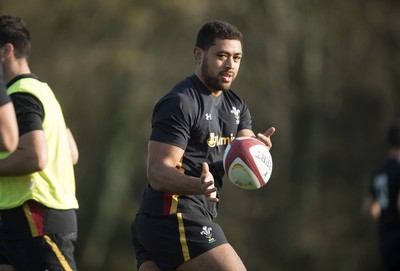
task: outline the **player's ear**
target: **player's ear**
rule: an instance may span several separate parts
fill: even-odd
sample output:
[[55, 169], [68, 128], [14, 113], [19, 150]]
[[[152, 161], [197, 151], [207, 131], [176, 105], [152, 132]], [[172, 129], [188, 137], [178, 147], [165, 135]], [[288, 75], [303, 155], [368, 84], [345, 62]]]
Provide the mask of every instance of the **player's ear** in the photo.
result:
[[7, 43], [4, 45], [3, 46], [0, 51], [1, 55], [1, 58], [5, 57], [6, 58], [8, 57], [13, 53], [14, 49], [13, 45], [11, 43]]
[[196, 64], [197, 63], [200, 63], [202, 60], [203, 54], [203, 50], [197, 47], [195, 47], [193, 51], [195, 59]]

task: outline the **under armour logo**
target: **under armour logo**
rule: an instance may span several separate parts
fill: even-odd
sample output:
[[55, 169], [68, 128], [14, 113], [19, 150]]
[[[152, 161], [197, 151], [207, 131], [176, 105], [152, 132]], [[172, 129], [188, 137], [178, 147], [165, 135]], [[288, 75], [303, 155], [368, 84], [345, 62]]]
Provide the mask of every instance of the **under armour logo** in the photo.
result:
[[212, 120], [212, 118], [211, 113], [206, 113], [205, 116], [206, 116], [206, 120]]

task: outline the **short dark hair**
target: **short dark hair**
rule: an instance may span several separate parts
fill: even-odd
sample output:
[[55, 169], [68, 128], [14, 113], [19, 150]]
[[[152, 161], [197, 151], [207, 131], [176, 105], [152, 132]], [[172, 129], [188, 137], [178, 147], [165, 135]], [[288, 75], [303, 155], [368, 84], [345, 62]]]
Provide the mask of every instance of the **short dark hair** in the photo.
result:
[[0, 45], [2, 48], [5, 44], [10, 43], [14, 46], [14, 54], [17, 59], [22, 58], [28, 58], [30, 53], [31, 47], [31, 42], [29, 30], [27, 28], [26, 24], [23, 19], [17, 16], [11, 15], [2, 15], [0, 18]]
[[387, 142], [390, 148], [391, 147], [400, 147], [400, 123], [396, 123], [398, 122], [394, 123], [389, 127], [387, 135]]
[[243, 39], [242, 34], [237, 27], [227, 22], [220, 20], [212, 20], [203, 25], [201, 29], [199, 30], [196, 41], [195, 46], [205, 51], [215, 44], [216, 39], [221, 39], [238, 40], [243, 44]]

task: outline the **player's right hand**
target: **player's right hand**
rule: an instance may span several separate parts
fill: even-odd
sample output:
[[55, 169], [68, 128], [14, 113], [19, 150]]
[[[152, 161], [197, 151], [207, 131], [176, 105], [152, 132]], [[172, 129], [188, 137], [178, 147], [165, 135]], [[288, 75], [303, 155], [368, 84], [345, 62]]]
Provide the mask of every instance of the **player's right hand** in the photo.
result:
[[204, 194], [209, 198], [207, 199], [213, 202], [218, 202], [219, 200], [217, 197], [217, 189], [214, 184], [214, 180], [213, 176], [209, 170], [209, 165], [205, 162], [203, 162], [202, 166], [201, 185], [201, 189], [203, 193]]

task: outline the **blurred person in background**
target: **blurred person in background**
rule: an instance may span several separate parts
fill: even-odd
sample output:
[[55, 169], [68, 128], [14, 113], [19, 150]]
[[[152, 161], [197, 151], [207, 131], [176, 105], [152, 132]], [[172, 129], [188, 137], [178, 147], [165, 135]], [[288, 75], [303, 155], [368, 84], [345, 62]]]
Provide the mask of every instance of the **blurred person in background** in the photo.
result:
[[13, 152], [16, 148], [18, 143], [18, 129], [14, 107], [9, 96], [7, 95], [3, 77], [3, 68], [0, 64], [0, 152], [5, 151], [9, 152]]
[[77, 270], [74, 258], [74, 243], [77, 237], [77, 222], [75, 210], [79, 207], [75, 194], [75, 186], [74, 165], [78, 160], [78, 150], [71, 132], [66, 126], [62, 110], [54, 94], [49, 86], [30, 71], [28, 62], [31, 46], [30, 34], [25, 23], [22, 18], [10, 15], [1, 15], [0, 20], [0, 45], [1, 61], [4, 71], [4, 80], [7, 85], [7, 91], [13, 102], [17, 118], [19, 133], [19, 140], [17, 149], [11, 153], [5, 154], [0, 157], [0, 270], [37, 271], [52, 270]]
[[383, 163], [374, 174], [370, 185], [369, 192], [364, 202], [364, 211], [370, 214], [378, 223], [379, 245], [379, 251], [384, 265], [391, 271], [399, 271], [400, 269], [400, 182], [400, 123], [398, 122], [390, 126], [387, 133], [388, 154]]

